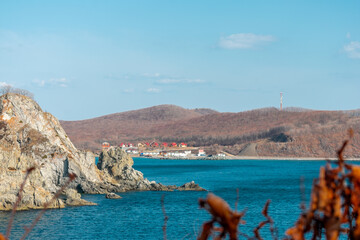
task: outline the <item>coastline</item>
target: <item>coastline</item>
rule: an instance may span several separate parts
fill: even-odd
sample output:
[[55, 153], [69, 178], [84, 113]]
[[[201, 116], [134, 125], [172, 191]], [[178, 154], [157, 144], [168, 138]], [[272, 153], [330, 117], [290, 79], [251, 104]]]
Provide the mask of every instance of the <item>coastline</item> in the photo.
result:
[[[133, 154], [132, 158], [149, 159], [170, 160], [226, 160], [256, 160], [254, 161], [261, 160], [267, 160], [288, 161], [328, 161], [326, 160], [335, 161], [339, 159], [337, 158], [327, 158], [305, 157], [277, 157], [267, 156], [269, 157], [263, 156], [237, 156], [229, 157], [231, 156], [224, 157], [218, 158], [220, 157], [213, 158], [215, 157], [192, 157], [182, 158], [156, 157], [152, 157], [134, 156]], [[360, 161], [360, 158], [345, 158], [346, 161]]]

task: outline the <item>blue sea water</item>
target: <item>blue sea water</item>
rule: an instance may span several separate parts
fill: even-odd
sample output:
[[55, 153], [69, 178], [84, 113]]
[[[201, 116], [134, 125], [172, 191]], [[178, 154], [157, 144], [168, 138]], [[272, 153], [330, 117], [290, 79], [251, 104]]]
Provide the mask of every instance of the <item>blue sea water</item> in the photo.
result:
[[[269, 214], [274, 220], [280, 237], [282, 237], [286, 229], [293, 226], [300, 213], [299, 206], [304, 196], [307, 204], [308, 202], [313, 178], [318, 176], [320, 166], [324, 165], [326, 161], [289, 161], [255, 160], [167, 160], [134, 158], [134, 168], [143, 172], [147, 179], [171, 185], [181, 185], [186, 182], [193, 181], [226, 200], [233, 209], [237, 200], [237, 189], [239, 189], [238, 210], [246, 209], [245, 224], [240, 226], [240, 230], [252, 236], [252, 230], [264, 219], [261, 213], [263, 207], [267, 200], [271, 199]], [[83, 198], [98, 204], [97, 206], [69, 207], [62, 209], [48, 210], [30, 234], [29, 239], [163, 239], [162, 227], [164, 223], [164, 216], [162, 212], [161, 198], [164, 194], [164, 206], [168, 217], [167, 226], [167, 239], [195, 239], [203, 222], [211, 218], [205, 210], [198, 208], [198, 198], [206, 198], [207, 192], [189, 192], [175, 191], [173, 192], [133, 192], [121, 193], [122, 199], [106, 199], [104, 195], [83, 195]], [[38, 213], [38, 210], [17, 212], [10, 239], [19, 239], [24, 231], [23, 227], [28, 226]], [[0, 212], [0, 232], [5, 233], [10, 212]], [[262, 231], [264, 239], [270, 239], [268, 229]], [[305, 188], [305, 194], [302, 194], [300, 188], [302, 177]]]

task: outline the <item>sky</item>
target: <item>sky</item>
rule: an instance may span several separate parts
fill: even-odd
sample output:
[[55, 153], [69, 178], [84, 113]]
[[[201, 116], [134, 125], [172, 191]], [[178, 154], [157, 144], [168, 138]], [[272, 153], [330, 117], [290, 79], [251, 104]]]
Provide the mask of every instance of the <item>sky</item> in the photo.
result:
[[347, 110], [360, 108], [360, 1], [287, 1], [239, 1], [177, 1], [136, 1], [100, 1], [82, 0], [40, 1], [30, 0], [24, 1], [0, 0], [0, 86], [9, 85], [31, 91], [42, 108], [62, 120], [78, 120], [163, 104], [173, 104], [186, 108], [209, 108], [223, 112], [237, 112], [266, 107], [279, 107], [280, 92], [283, 92], [283, 107], [300, 107], [321, 110]]

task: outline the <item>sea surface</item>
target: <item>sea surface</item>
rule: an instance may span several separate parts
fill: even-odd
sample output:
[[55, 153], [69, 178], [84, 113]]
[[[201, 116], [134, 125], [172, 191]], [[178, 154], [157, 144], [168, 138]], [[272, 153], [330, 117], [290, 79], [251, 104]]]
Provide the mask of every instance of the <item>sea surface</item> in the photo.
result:
[[[193, 180], [209, 191], [225, 199], [233, 210], [237, 201], [238, 211], [246, 209], [246, 214], [243, 219], [247, 223], [240, 226], [240, 231], [252, 236], [252, 231], [264, 218], [261, 214], [262, 209], [267, 200], [271, 199], [269, 214], [274, 220], [278, 231], [278, 235], [281, 239], [286, 229], [294, 225], [300, 213], [299, 204], [304, 200], [308, 203], [313, 179], [318, 176], [320, 166], [324, 165], [326, 161], [301, 161], [245, 160], [167, 160], [134, 158], [134, 168], [143, 172], [146, 178], [169, 185], [180, 185]], [[152, 192], [133, 192], [121, 193], [122, 199], [111, 200], [102, 195], [83, 195], [83, 198], [98, 204], [97, 206], [69, 207], [62, 209], [48, 210], [27, 239], [163, 239], [164, 216], [162, 210], [161, 198], [164, 194], [164, 207], [168, 218], [166, 230], [167, 239], [195, 239], [203, 223], [210, 219], [210, 215], [203, 209], [198, 208], [198, 198], [206, 198], [207, 192], [178, 191], [170, 192]], [[29, 225], [39, 212], [38, 210], [17, 212], [10, 239], [19, 239], [24, 231], [24, 227]], [[5, 233], [10, 213], [6, 212], [0, 212], [0, 232]], [[270, 234], [266, 228], [261, 232], [264, 239], [271, 239]], [[305, 185], [305, 190], [301, 191], [301, 185]], [[240, 192], [237, 198], [237, 188]]]

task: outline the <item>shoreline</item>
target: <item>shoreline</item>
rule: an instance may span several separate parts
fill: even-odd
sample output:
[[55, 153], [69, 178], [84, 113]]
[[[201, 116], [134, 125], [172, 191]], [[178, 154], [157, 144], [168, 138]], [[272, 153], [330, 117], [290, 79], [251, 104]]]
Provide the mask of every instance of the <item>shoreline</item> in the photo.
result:
[[[269, 157], [263, 156], [246, 156], [220, 157], [222, 158], [216, 157], [217, 158], [209, 157], [190, 157], [184, 158], [154, 157], [132, 156], [131, 155], [132, 158], [149, 159], [170, 160], [226, 160], [256, 160], [254, 161], [261, 160], [267, 160], [288, 161], [328, 161], [326, 160], [335, 161], [339, 159], [337, 158], [329, 158], [309, 157], [275, 157], [267, 156]], [[360, 161], [360, 158], [345, 158], [345, 161]]]

